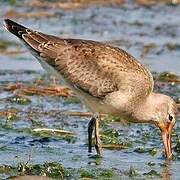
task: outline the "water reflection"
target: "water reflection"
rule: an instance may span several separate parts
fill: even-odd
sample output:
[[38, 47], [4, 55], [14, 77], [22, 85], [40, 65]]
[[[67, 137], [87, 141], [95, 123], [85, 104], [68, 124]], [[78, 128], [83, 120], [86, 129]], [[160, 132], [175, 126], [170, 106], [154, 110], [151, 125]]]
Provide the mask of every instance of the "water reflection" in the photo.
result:
[[171, 165], [170, 161], [165, 161], [165, 163], [163, 165], [161, 173], [162, 177], [163, 180], [169, 180], [172, 178], [170, 178], [172, 174], [171, 171]]

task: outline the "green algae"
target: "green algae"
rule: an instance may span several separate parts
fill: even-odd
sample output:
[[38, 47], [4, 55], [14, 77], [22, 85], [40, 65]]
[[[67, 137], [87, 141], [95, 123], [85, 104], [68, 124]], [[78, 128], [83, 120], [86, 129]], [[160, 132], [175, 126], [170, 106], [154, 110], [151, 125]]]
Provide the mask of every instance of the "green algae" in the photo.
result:
[[112, 149], [125, 149], [132, 146], [132, 143], [129, 141], [123, 141], [120, 139], [120, 135], [118, 131], [114, 129], [106, 128], [106, 130], [102, 131], [101, 131], [100, 135], [101, 133], [101, 138], [102, 144], [103, 144], [105, 148]]
[[92, 169], [87, 169], [81, 168], [80, 171], [80, 178], [84, 178], [99, 179], [110, 179], [117, 176], [116, 175], [116, 174], [113, 170], [109, 169], [103, 169], [99, 168], [95, 169], [90, 168]]
[[[2, 131], [1, 132], [1, 139], [0, 143], [4, 145], [4, 141], [9, 140], [6, 145], [6, 149], [2, 149], [3, 151], [1, 154], [1, 163], [7, 158], [7, 154], [12, 156], [13, 152], [26, 146], [24, 152], [31, 147], [28, 143], [30, 143], [29, 136], [33, 140], [37, 139], [37, 136], [41, 138], [40, 134], [32, 132], [30, 129], [47, 127], [48, 128], [59, 128], [71, 130], [77, 133], [74, 138], [67, 136], [67, 140], [70, 144], [70, 148], [61, 146], [61, 138], [63, 139], [62, 144], [66, 138], [66, 136], [60, 137], [55, 133], [50, 133], [42, 136], [47, 137], [50, 143], [48, 146], [52, 146], [51, 149], [56, 149], [49, 154], [45, 151], [43, 146], [41, 147], [38, 146], [36, 147], [38, 155], [34, 154], [33, 162], [38, 163], [44, 160], [49, 160], [54, 159], [61, 162], [65, 162], [68, 168], [64, 168], [64, 178], [76, 179], [80, 179], [80, 169], [83, 169], [91, 174], [95, 173], [95, 178], [100, 179], [100, 173], [99, 167], [108, 167], [107, 172], [109, 169], [111, 174], [111, 167], [116, 168], [119, 176], [125, 175], [126, 177], [123, 179], [134, 177], [134, 179], [148, 179], [152, 175], [152, 171], [148, 176], [149, 170], [145, 169], [150, 168], [155, 164], [149, 162], [147, 166], [147, 161], [152, 161], [157, 165], [151, 168], [158, 168], [155, 170], [160, 174], [165, 166], [161, 165], [157, 162], [164, 162], [161, 153], [156, 153], [156, 157], [149, 156], [149, 150], [148, 146], [157, 147], [157, 151], [161, 151], [161, 147], [160, 143], [162, 143], [157, 135], [156, 130], [152, 129], [150, 125], [143, 125], [145, 124], [137, 125], [131, 124], [130, 127], [128, 123], [128, 130], [123, 132], [116, 130], [123, 125], [119, 125], [114, 127], [106, 126], [102, 125], [102, 132], [109, 129], [113, 129], [108, 133], [106, 132], [103, 143], [111, 143], [113, 142], [118, 144], [129, 143], [132, 145], [126, 150], [118, 151], [118, 149], [112, 150], [104, 149], [103, 158], [97, 158], [93, 159], [88, 157], [86, 141], [87, 132], [86, 131], [87, 126], [87, 122], [86, 118], [80, 117], [76, 118], [72, 117], [59, 117], [57, 113], [53, 115], [47, 114], [43, 114], [37, 111], [29, 117], [29, 110], [24, 108], [32, 107], [37, 106], [44, 112], [52, 109], [59, 110], [70, 109], [71, 103], [74, 108], [79, 110], [79, 105], [76, 106], [75, 103], [79, 103], [76, 98], [72, 99], [63, 98], [63, 104], [60, 98], [57, 103], [54, 98], [51, 107], [49, 99], [42, 102], [38, 96], [34, 96], [30, 98], [33, 99], [29, 106], [21, 106], [24, 110], [16, 115], [19, 121], [3, 125], [4, 118], [3, 116], [0, 123]], [[136, 34], [136, 37], [138, 37], [138, 33], [133, 33], [133, 28], [129, 28], [127, 34], [129, 39], [129, 34], [132, 34], [131, 40], [129, 40], [126, 46], [121, 37], [119, 40], [122, 44], [116, 46], [122, 47], [121, 46], [131, 50], [138, 59], [138, 54], [140, 54], [144, 46], [151, 44], [151, 42], [156, 42], [155, 46], [145, 47], [145, 53], [147, 53], [148, 58], [144, 58], [142, 62], [146, 64], [152, 64], [159, 61], [159, 65], [153, 66], [161, 72], [165, 70], [161, 67], [163, 67], [165, 63], [167, 70], [169, 65], [174, 63], [173, 58], [178, 55], [179, 47], [173, 44], [178, 44], [174, 38], [169, 41], [174, 43], [169, 45], [163, 44], [162, 41], [159, 45], [157, 38], [153, 39], [153, 33], [150, 42], [148, 42], [150, 36], [149, 31], [144, 31], [139, 39], [141, 39], [143, 43], [139, 43], [137, 38], [133, 45], [133, 34]], [[92, 8], [93, 10], [92, 14], [89, 15], [93, 22], [96, 22], [100, 28], [98, 32], [95, 32], [95, 38], [98, 33], [101, 33], [103, 39], [104, 38], [109, 38], [108, 35], [116, 31], [111, 31], [111, 33], [107, 29], [107, 33], [101, 32], [101, 23], [107, 23], [108, 17], [112, 16], [113, 20], [117, 27], [112, 29], [118, 29], [118, 24], [122, 24], [120, 17], [114, 18], [113, 14], [114, 12], [118, 14], [122, 12], [121, 8], [114, 8], [108, 7], [105, 11], [106, 13], [104, 18], [102, 14], [102, 20], [98, 18], [102, 8]], [[138, 15], [138, 24], [137, 20], [133, 21], [131, 17], [130, 22], [122, 22], [127, 24], [141, 26], [142, 30], [144, 28], [151, 27], [151, 24], [149, 22], [149, 14], [156, 19], [156, 16], [154, 16], [154, 8], [151, 13], [148, 9], [137, 8], [136, 10], [140, 9], [142, 13], [147, 13], [148, 23], [145, 16], [142, 22]], [[177, 167], [179, 165], [179, 161], [178, 157], [179, 153], [179, 144], [178, 140], [175, 135], [172, 139], [173, 139], [173, 146], [174, 154], [177, 154], [177, 158], [172, 162], [172, 166], [169, 167], [172, 171], [170, 176], [174, 179], [178, 176]], [[159, 34], [169, 33], [167, 31], [178, 35], [178, 31], [172, 31], [177, 28], [172, 23], [177, 20], [175, 18], [169, 25], [171, 26], [164, 26], [164, 20], [161, 22], [159, 18], [156, 24], [155, 22], [154, 25], [158, 24]], [[168, 83], [164, 83], [158, 90], [155, 86], [155, 91], [165, 92], [165, 94], [172, 94], [172, 96], [177, 97], [179, 96], [178, 86], [174, 86], [170, 87]], [[67, 14], [78, 16], [78, 13], [80, 13], [80, 19], [82, 24], [84, 23], [83, 18], [85, 17], [85, 22], [89, 21], [89, 16], [82, 16], [82, 10], [74, 14], [71, 12], [66, 14], [63, 12], [58, 12], [58, 18], [60, 13], [64, 15], [65, 19], [65, 24], [70, 24], [66, 22], [68, 22], [68, 18], [71, 19]], [[79, 25], [75, 29], [77, 28], [78, 33], [81, 33], [85, 36], [87, 36], [92, 39], [92, 35], [88, 34], [89, 30], [85, 32], [80, 23], [77, 17], [75, 22]], [[29, 164], [28, 166], [34, 166], [33, 174], [40, 174], [43, 168], [43, 164], [41, 163], [39, 164]], [[161, 78], [158, 80], [165, 82], [178, 82], [178, 77], [161, 77], [162, 75], [156, 74]], [[20, 105], [16, 102], [6, 102], [3, 100], [1, 100], [1, 106], [8, 106], [13, 104], [13, 106]], [[133, 151], [139, 146], [144, 146], [145, 153], [138, 154]], [[18, 172], [16, 165], [11, 168], [6, 170], [15, 175], [23, 172]], [[117, 122], [122, 120], [118, 117], [109, 117], [109, 120], [107, 117], [107, 123], [111, 124], [112, 121]], [[21, 140], [17, 140], [16, 143], [12, 141], [21, 135], [27, 138], [26, 143]], [[140, 133], [137, 135], [135, 130], [141, 130], [141, 127], [146, 127], [145, 131], [148, 130], [144, 134]], [[177, 120], [177, 124], [174, 128], [177, 136], [179, 132], [179, 123]], [[18, 159], [14, 158], [16, 159], [7, 160], [6, 164], [16, 163]], [[21, 74], [24, 75], [25, 79], [31, 76], [31, 72], [26, 72]], [[64, 32], [68, 29], [63, 30], [59, 29], [61, 27], [61, 23], [56, 30], [54, 27], [55, 30]], [[29, 84], [34, 84], [33, 79], [31, 79], [25, 81]], [[29, 18], [24, 24], [36, 21]], [[148, 41], [144, 42], [143, 37], [146, 32], [147, 34], [147, 40]], [[56, 126], [53, 125], [55, 121], [63, 121]], [[45, 19], [45, 23], [42, 23], [45, 28], [50, 26], [48, 25], [46, 26], [47, 19]], [[24, 168], [27, 169], [26, 173], [31, 173], [31, 167], [29, 171], [27, 166]], [[74, 35], [75, 31], [67, 32], [67, 34]], [[25, 58], [19, 57], [18, 60], [24, 62]], [[10, 116], [10, 122], [17, 120]], [[131, 12], [130, 15], [134, 12], [134, 8], [129, 8]], [[123, 13], [129, 12], [128, 11], [127, 7], [122, 7], [126, 10]], [[130, 165], [137, 168], [129, 170]], [[123, 30], [123, 35], [122, 37], [126, 38], [126, 34]], [[10, 78], [18, 74], [18, 73], [11, 74]], [[59, 141], [57, 146], [57, 141], [53, 142], [56, 137]], [[8, 63], [12, 62], [14, 58], [10, 58]], [[163, 57], [167, 57], [167, 61], [163, 61]], [[67, 152], [61, 155], [60, 151], [64, 151]], [[123, 172], [127, 170], [129, 173], [128, 175]], [[164, 14], [164, 11], [162, 15], [168, 16], [169, 13]], [[0, 80], [4, 79], [4, 76], [0, 76]], [[38, 80], [45, 81], [45, 77]], [[27, 9], [18, 9], [24, 12]], [[159, 179], [159, 177], [154, 175], [155, 179]], [[36, 72], [36, 77], [41, 75]], [[158, 16], [162, 16], [161, 12], [159, 12]], [[89, 165], [89, 161], [95, 162]], [[162, 9], [167, 8], [166, 6], [162, 6]], [[59, 22], [63, 22], [63, 15], [62, 18]], [[142, 173], [147, 171], [148, 172], [143, 175]], [[61, 175], [56, 179], [61, 179]], [[54, 20], [50, 21], [53, 25]], [[8, 48], [5, 44], [4, 49]], [[42, 22], [44, 21], [44, 18], [41, 18]], [[113, 132], [112, 131], [117, 131], [117, 134]], [[176, 11], [175, 7], [172, 11]], [[91, 13], [91, 9], [87, 11]], [[114, 37], [118, 38], [118, 34]], [[4, 73], [4, 75], [8, 75], [8, 73]], [[23, 77], [20, 81], [24, 81]], [[128, 139], [127, 142], [123, 139]], [[157, 51], [158, 48], [162, 50]], [[50, 80], [49, 84], [53, 82]], [[79, 168], [72, 168], [76, 166]], [[26, 61], [24, 64], [27, 66]], [[164, 62], [163, 66], [160, 65]], [[76, 141], [75, 147], [73, 146]], [[23, 18], [20, 20], [23, 22]], [[117, 34], [120, 32], [120, 28]], [[151, 28], [147, 29], [151, 31]], [[106, 35], [103, 37], [103, 33]], [[162, 53], [164, 56], [160, 56]], [[4, 80], [7, 80], [6, 76]], [[111, 136], [111, 132], [113, 134], [111, 138]], [[75, 148], [78, 151], [74, 151]], [[105, 170], [104, 170], [106, 175], [106, 168]], [[112, 175], [114, 172], [112, 169]], [[2, 173], [0, 176], [2, 179]], [[3, 74], [1, 71], [0, 75]], [[59, 102], [60, 106], [57, 105]], [[135, 16], [132, 17], [136, 19]], [[157, 27], [152, 27], [152, 29]], [[81, 29], [84, 31], [82, 33]], [[137, 49], [132, 49], [135, 47]], [[19, 82], [19, 77], [17, 79]], [[177, 89], [175, 92], [175, 87]], [[87, 109], [82, 109], [85, 111]], [[136, 176], [137, 172], [139, 174]], [[153, 58], [153, 61], [150, 59]], [[95, 151], [92, 153], [95, 154]], [[105, 22], [103, 18], [106, 20]], [[126, 161], [126, 163], [122, 162]], [[111, 177], [108, 179], [112, 179]], [[177, 68], [178, 71], [178, 65]]]
[[85, 169], [81, 168], [83, 169], [80, 169], [80, 177], [83, 178], [95, 178], [96, 177], [95, 173], [89, 170]]
[[21, 163], [23, 162], [19, 163], [18, 162], [17, 166], [11, 166], [1, 165], [0, 168], [0, 173], [8, 175], [9, 177], [13, 176], [24, 175], [35, 175], [48, 177], [53, 178], [63, 179], [65, 174], [65, 168], [60, 163], [56, 162], [46, 162], [43, 164], [37, 164]]
[[134, 150], [134, 151], [138, 153], [145, 153], [146, 152], [144, 148], [143, 147], [139, 147]]
[[18, 119], [17, 115], [15, 114], [9, 114], [7, 117], [7, 121], [13, 121]]
[[153, 156], [157, 154], [157, 149], [156, 148], [152, 148], [150, 149], [149, 150], [149, 154]]
[[180, 136], [178, 136], [176, 142], [176, 144], [174, 148], [175, 152], [180, 155]]
[[164, 45], [168, 48], [168, 49], [172, 51], [172, 50], [176, 50], [180, 49], [180, 44], [174, 43], [168, 43]]
[[100, 172], [99, 177], [101, 177], [105, 179], [108, 179], [113, 177], [114, 175], [114, 174], [113, 170], [107, 169], [105, 169]]
[[131, 177], [137, 176], [138, 174], [137, 169], [136, 171], [135, 167], [131, 166], [128, 172], [127, 173], [128, 176]]
[[17, 96], [13, 96], [15, 97], [12, 97], [8, 99], [11, 103], [15, 103], [21, 105], [27, 105], [31, 103], [31, 100], [29, 98], [25, 97]]
[[114, 171], [110, 169], [94, 168], [71, 168], [65, 167], [60, 163], [53, 161], [55, 162], [45, 162], [42, 164], [31, 164], [28, 162], [24, 163], [24, 162], [19, 163], [15, 166], [11, 166], [3, 165], [0, 166], [0, 173], [3, 174], [7, 175], [7, 177], [20, 176], [30, 175], [30, 176], [34, 175], [38, 176], [49, 177], [54, 179], [75, 178], [75, 177], [79, 179], [80, 178], [105, 179], [109, 179], [117, 176], [115, 172]]
[[66, 98], [65, 102], [68, 104], [72, 104], [70, 103], [75, 104], [79, 104], [80, 102], [80, 101], [77, 97], [73, 96]]
[[4, 50], [2, 51], [6, 50], [9, 46], [15, 46], [19, 45], [19, 44], [13, 41], [11, 41], [0, 39], [0, 51]]
[[157, 177], [161, 178], [161, 174], [154, 170], [150, 170], [149, 172], [142, 174], [145, 176], [149, 177], [150, 178]]
[[179, 75], [178, 77], [175, 73], [169, 72], [164, 72], [160, 74], [159, 73], [158, 80], [161, 81], [168, 82], [179, 81]]
[[156, 164], [155, 163], [150, 161], [150, 162], [147, 163], [147, 165], [151, 167], [151, 166], [155, 166]]

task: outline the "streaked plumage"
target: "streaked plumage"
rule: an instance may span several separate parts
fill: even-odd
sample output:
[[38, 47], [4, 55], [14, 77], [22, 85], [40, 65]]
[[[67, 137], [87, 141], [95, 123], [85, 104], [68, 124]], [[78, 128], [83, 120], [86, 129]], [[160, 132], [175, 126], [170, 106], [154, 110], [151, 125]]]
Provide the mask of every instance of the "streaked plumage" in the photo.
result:
[[[167, 116], [169, 113], [173, 114], [174, 118], [177, 112], [177, 108], [175, 102], [168, 96], [161, 94], [153, 93], [153, 87], [154, 85], [151, 73], [133, 57], [122, 49], [98, 42], [88, 40], [72, 39], [63, 39], [31, 30], [8, 19], [5, 22], [5, 26], [7, 30], [19, 37], [42, 65], [44, 67], [48, 65], [51, 69], [55, 69], [69, 87], [76, 91], [79, 97], [92, 112], [115, 114], [124, 116], [125, 118], [140, 122], [150, 122], [159, 126], [161, 130], [165, 127], [166, 130], [168, 121]], [[170, 145], [169, 145], [169, 151], [165, 146], [167, 157], [171, 154]], [[173, 125], [174, 125], [175, 121], [174, 119]]]

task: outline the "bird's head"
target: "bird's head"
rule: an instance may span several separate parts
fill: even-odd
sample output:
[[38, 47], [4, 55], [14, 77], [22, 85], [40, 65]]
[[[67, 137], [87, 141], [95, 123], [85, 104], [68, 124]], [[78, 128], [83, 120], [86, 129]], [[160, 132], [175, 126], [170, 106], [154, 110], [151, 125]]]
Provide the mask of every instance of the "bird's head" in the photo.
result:
[[174, 100], [170, 97], [166, 95], [157, 93], [151, 93], [143, 103], [141, 103], [138, 107], [138, 111], [136, 108], [135, 113], [135, 119], [137, 119], [139, 123], [140, 122], [147, 122], [155, 124], [160, 130], [162, 135], [162, 138], [164, 146], [166, 156], [169, 160], [172, 156], [171, 137], [171, 133], [174, 125], [175, 125], [177, 113], [178, 113], [177, 106]]
[[158, 126], [161, 131], [164, 147], [166, 156], [168, 159], [171, 158], [172, 154], [171, 139], [171, 134], [173, 126], [175, 125], [177, 113], [178, 112], [176, 103], [175, 102], [171, 97], [161, 94], [156, 94], [154, 106], [155, 110], [154, 108], [155, 113], [153, 117], [153, 123], [157, 126]]

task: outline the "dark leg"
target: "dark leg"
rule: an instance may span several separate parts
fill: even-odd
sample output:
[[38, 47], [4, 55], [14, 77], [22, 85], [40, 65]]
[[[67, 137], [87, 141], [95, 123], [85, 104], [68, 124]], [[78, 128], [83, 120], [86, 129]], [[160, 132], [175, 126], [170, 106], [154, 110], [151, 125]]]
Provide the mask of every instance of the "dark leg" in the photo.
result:
[[102, 149], [99, 136], [99, 118], [97, 115], [96, 117], [92, 117], [88, 125], [88, 144], [89, 142], [88, 147], [88, 152], [90, 152], [91, 154], [92, 150], [92, 138], [93, 128], [95, 128], [95, 148], [98, 156], [101, 156], [102, 152]]
[[98, 116], [95, 120], [95, 148], [98, 156], [101, 156], [102, 154], [102, 150], [101, 143], [99, 135], [99, 120]]
[[94, 129], [96, 119], [93, 117], [92, 117], [88, 125], [88, 152], [90, 152], [91, 154], [92, 150], [92, 139], [93, 127]]

